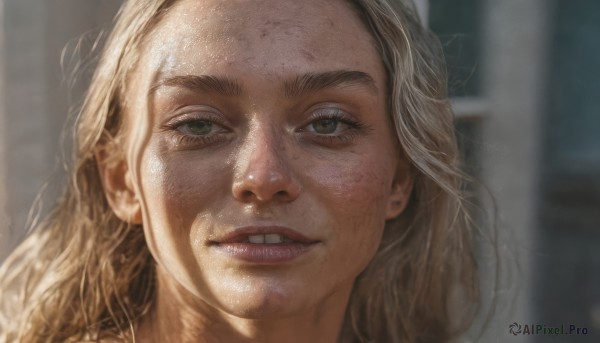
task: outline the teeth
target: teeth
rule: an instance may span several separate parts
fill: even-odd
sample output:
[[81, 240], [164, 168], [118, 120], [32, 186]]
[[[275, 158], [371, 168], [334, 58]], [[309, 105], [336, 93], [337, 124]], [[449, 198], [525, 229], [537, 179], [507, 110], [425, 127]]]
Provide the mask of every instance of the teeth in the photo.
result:
[[265, 242], [269, 244], [274, 243], [281, 243], [283, 242], [283, 238], [281, 235], [277, 234], [266, 234], [265, 237]]
[[263, 235], [253, 235], [248, 237], [250, 243], [258, 244], [262, 244], [265, 243], [265, 236]]
[[248, 236], [248, 242], [255, 244], [269, 244], [288, 243], [293, 242], [279, 234], [268, 234], [264, 235], [260, 234], [258, 235], [254, 235]]

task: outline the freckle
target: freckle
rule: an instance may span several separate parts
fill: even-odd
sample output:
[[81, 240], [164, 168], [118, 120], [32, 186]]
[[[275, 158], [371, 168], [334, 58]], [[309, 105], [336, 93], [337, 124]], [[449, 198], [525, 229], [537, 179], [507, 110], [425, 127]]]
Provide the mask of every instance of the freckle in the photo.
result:
[[310, 61], [314, 61], [315, 59], [314, 55], [307, 51], [302, 51], [303, 54], [306, 59]]
[[363, 179], [364, 175], [362, 174], [355, 174], [355, 176], [353, 182], [356, 183], [360, 183]]

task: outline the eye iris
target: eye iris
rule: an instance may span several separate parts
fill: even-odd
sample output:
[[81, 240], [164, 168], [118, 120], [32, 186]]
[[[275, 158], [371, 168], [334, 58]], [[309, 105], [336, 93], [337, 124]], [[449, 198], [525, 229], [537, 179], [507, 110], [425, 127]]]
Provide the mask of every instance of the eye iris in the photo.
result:
[[335, 119], [324, 119], [314, 122], [312, 125], [315, 132], [322, 134], [329, 134], [333, 133], [337, 129], [338, 123], [339, 122]]
[[195, 121], [191, 123], [186, 124], [188, 129], [191, 134], [200, 135], [204, 135], [209, 134], [212, 130], [212, 123], [208, 121]]

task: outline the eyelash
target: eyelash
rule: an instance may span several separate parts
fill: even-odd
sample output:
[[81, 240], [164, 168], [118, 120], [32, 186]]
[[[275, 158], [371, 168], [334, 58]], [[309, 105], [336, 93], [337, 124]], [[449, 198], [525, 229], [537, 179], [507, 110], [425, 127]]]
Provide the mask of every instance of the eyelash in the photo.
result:
[[215, 135], [206, 137], [207, 136], [189, 136], [184, 134], [180, 134], [176, 137], [176, 144], [180, 146], [181, 145], [185, 146], [192, 145], [209, 145], [220, 141], [222, 138]]
[[349, 118], [338, 109], [334, 109], [329, 112], [315, 112], [310, 118], [308, 123], [301, 129], [297, 131], [302, 132], [308, 132], [305, 128], [316, 122], [323, 120], [335, 120], [344, 125], [348, 125], [349, 129], [345, 129], [341, 134], [321, 134], [310, 132], [312, 136], [311, 139], [321, 140], [326, 143], [332, 144], [339, 143], [349, 143], [353, 141], [361, 131], [363, 131], [368, 128], [366, 124], [360, 121]]
[[203, 121], [215, 124], [222, 128], [226, 128], [217, 117], [210, 115], [205, 115], [203, 116], [189, 117], [173, 121], [164, 125], [164, 129], [171, 134], [174, 141], [177, 146], [190, 146], [194, 145], [205, 146], [221, 142], [226, 138], [218, 132], [211, 133], [207, 135], [192, 135], [181, 132], [180, 128], [185, 125]]

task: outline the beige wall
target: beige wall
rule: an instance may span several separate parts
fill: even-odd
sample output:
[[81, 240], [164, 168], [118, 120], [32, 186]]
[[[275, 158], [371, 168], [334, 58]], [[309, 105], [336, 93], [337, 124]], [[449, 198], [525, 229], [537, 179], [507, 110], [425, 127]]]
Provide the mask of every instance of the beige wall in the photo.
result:
[[[5, 149], [6, 125], [5, 121], [4, 98], [4, 54], [5, 54], [3, 41], [4, 35], [0, 34], [0, 262], [4, 252], [8, 249], [9, 243], [7, 235], [8, 220], [7, 207], [7, 185], [6, 176]], [[3, 3], [0, 1], [0, 28], [3, 28]]]
[[[2, 2], [0, 41], [0, 63], [2, 68], [0, 72], [0, 106], [0, 206], [5, 210], [0, 216], [0, 262], [15, 244], [21, 240], [25, 232], [24, 227], [29, 208], [44, 182], [54, 180], [48, 189], [46, 199], [46, 208], [55, 200], [59, 193], [61, 176], [58, 162], [60, 135], [69, 107], [77, 104], [69, 103], [60, 63], [61, 52], [68, 42], [73, 44], [82, 33], [92, 31], [97, 33], [101, 27], [110, 23], [121, 2], [117, 0], [89, 1], [72, 0], [20, 0]], [[81, 84], [71, 92], [74, 99], [79, 100], [84, 88]]]

